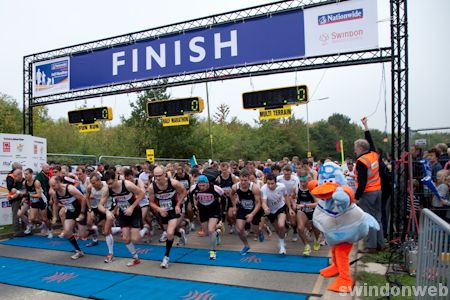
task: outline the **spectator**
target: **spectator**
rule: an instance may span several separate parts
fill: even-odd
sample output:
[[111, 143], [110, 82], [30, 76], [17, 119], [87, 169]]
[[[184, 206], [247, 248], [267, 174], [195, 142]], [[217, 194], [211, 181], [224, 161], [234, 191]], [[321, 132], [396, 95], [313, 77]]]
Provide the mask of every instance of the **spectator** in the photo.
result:
[[437, 178], [436, 182], [437, 188], [441, 197], [440, 198], [435, 195], [433, 195], [432, 202], [431, 204], [433, 212], [434, 212], [440, 217], [445, 220], [446, 218], [446, 207], [449, 203], [449, 188], [447, 184], [446, 183], [447, 176], [449, 175], [449, 172], [445, 170], [441, 170], [437, 172]]
[[[423, 199], [422, 195], [418, 192], [419, 186], [419, 182], [417, 179], [413, 179], [412, 184], [413, 182], [413, 203], [417, 219], [418, 222], [420, 218], [420, 213], [423, 207]], [[406, 205], [407, 215], [408, 219], [411, 213], [411, 199], [408, 197]]]
[[438, 171], [442, 170], [442, 166], [439, 162], [439, 157], [440, 153], [439, 152], [436, 148], [433, 148], [429, 150], [427, 156], [429, 160], [432, 174], [432, 179], [435, 183], [437, 178], [436, 179], [437, 173]]
[[383, 153], [381, 149], [377, 149], [377, 153], [379, 156], [379, 173], [381, 181], [382, 205], [382, 215], [381, 219], [384, 231], [385, 237], [387, 234], [389, 209], [388, 203], [392, 193], [392, 175], [390, 171], [386, 165], [383, 160]]
[[23, 191], [22, 180], [23, 182], [22, 171], [22, 165], [16, 162], [12, 164], [12, 168], [11, 172], [7, 176], [7, 180], [6, 178], [8, 193], [8, 199], [11, 205], [12, 212], [13, 226], [14, 236], [19, 237], [26, 235], [23, 232], [24, 228], [20, 224], [18, 213], [21, 204], [22, 198], [27, 194]]
[[42, 170], [36, 175], [35, 179], [39, 181], [41, 183], [41, 187], [44, 194], [47, 199], [50, 199], [49, 195], [49, 191], [50, 187], [49, 185], [50, 171], [50, 167], [47, 163], [43, 163], [45, 164], [42, 164]]
[[219, 169], [219, 163], [215, 161], [211, 164], [211, 166], [205, 168], [202, 174], [206, 176], [208, 178], [209, 182], [215, 182], [217, 178], [220, 174], [221, 173]]
[[367, 237], [366, 248], [360, 251], [362, 253], [374, 253], [383, 248], [384, 248], [384, 242], [383, 229], [381, 221], [382, 212], [381, 205], [381, 181], [379, 173], [379, 155], [375, 152], [375, 148], [367, 123], [367, 119], [363, 117], [362, 121], [365, 131], [365, 139], [360, 139], [354, 142], [354, 151], [357, 156], [356, 167], [356, 189], [355, 198], [360, 207], [367, 213], [371, 214], [378, 222], [381, 228], [377, 231], [371, 228]]
[[347, 181], [347, 185], [352, 188], [355, 193], [356, 189], [356, 184], [354, 170], [354, 164], [352, 160], [349, 160], [346, 165], [346, 171], [344, 171], [344, 174]]
[[448, 148], [448, 146], [444, 143], [440, 143], [435, 146], [435, 147], [439, 152], [439, 163], [440, 163], [442, 167], [444, 167], [450, 159], [450, 158], [447, 152]]

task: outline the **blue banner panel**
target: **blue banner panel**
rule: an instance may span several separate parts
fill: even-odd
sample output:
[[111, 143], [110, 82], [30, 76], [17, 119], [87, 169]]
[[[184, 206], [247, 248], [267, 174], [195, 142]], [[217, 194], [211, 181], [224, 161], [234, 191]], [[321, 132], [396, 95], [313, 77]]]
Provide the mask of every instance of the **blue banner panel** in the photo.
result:
[[266, 16], [239, 22], [192, 31], [176, 35], [167, 36], [157, 39], [142, 41], [135, 44], [96, 51], [71, 57], [70, 62], [70, 90], [76, 90], [102, 86], [135, 80], [143, 80], [188, 73], [259, 63], [305, 57], [305, 42], [304, 19], [303, 10], [298, 10], [270, 16]]

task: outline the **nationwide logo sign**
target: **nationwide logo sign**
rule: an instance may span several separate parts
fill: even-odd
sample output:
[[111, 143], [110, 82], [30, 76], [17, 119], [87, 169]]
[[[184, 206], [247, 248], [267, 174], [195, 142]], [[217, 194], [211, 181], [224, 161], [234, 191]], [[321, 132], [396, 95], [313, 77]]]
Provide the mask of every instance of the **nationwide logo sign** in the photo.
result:
[[324, 25], [354, 20], [363, 18], [363, 9], [361, 9], [363, 8], [346, 11], [323, 15], [318, 16], [318, 24], [319, 26]]

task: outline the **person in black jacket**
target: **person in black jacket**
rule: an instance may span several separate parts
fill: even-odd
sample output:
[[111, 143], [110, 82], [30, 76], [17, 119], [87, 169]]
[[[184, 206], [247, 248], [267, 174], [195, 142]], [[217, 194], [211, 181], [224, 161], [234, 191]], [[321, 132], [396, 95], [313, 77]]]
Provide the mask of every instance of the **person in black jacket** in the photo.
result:
[[14, 236], [18, 237], [20, 236], [24, 236], [23, 229], [19, 221], [18, 212], [20, 208], [21, 202], [25, 194], [22, 190], [22, 165], [16, 162], [12, 164], [12, 170], [7, 176], [6, 180], [8, 192], [8, 199], [11, 205], [12, 211], [12, 221]]

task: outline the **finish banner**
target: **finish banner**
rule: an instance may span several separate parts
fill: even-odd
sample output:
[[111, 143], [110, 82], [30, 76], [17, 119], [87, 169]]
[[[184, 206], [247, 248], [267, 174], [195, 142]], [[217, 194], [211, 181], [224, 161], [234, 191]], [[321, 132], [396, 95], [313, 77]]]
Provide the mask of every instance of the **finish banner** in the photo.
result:
[[130, 45], [124, 45], [77, 54], [67, 57], [35, 63], [33, 65], [33, 97], [37, 97], [134, 81], [147, 80], [217, 69], [223, 69], [255, 64], [261, 64], [318, 55], [340, 53], [357, 50], [378, 48], [377, 15], [377, 0], [351, 0], [310, 8], [272, 14], [210, 27], [140, 41]]

